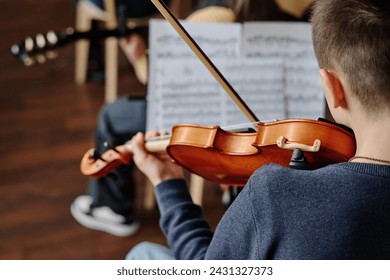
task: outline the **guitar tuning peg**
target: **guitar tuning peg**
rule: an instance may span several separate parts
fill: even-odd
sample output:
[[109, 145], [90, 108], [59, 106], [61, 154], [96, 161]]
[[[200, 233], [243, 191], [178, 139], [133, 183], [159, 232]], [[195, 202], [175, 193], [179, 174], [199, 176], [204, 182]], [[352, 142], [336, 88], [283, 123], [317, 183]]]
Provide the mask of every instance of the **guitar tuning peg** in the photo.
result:
[[31, 37], [29, 40], [27, 37], [24, 43], [25, 44], [24, 47], [22, 43], [18, 44], [13, 44], [11, 47], [11, 51], [12, 55], [16, 57], [19, 60], [26, 66], [30, 66], [34, 64], [35, 62], [35, 60], [26, 53], [26, 44], [27, 42], [27, 47], [30, 48], [32, 47], [31, 43], [33, 43]]
[[38, 34], [37, 34], [35, 38], [36, 44], [37, 47], [40, 48], [44, 48], [46, 45], [46, 40], [44, 35], [40, 33]]
[[58, 57], [58, 53], [54, 51], [47, 51], [46, 54], [46, 58], [51, 59], [56, 59]]
[[58, 35], [53, 31], [51, 30], [47, 32], [46, 37], [46, 38], [50, 45], [54, 45], [58, 43]]
[[22, 52], [21, 50], [21, 46], [18, 44], [13, 44], [10, 49], [12, 54], [17, 57], [19, 57], [20, 56]]
[[34, 48], [34, 40], [30, 37], [26, 37], [25, 40], [24, 45], [24, 49], [28, 52], [32, 51]]
[[32, 58], [28, 56], [25, 56], [23, 59], [23, 64], [28, 67], [33, 65], [34, 63], [35, 65], [35, 60]]
[[75, 29], [71, 27], [67, 27], [69, 28], [66, 28], [65, 32], [67, 33], [65, 34], [71, 35], [75, 33]]
[[36, 61], [41, 64], [44, 64], [46, 61], [47, 60], [45, 56], [41, 54], [37, 55], [36, 56]]

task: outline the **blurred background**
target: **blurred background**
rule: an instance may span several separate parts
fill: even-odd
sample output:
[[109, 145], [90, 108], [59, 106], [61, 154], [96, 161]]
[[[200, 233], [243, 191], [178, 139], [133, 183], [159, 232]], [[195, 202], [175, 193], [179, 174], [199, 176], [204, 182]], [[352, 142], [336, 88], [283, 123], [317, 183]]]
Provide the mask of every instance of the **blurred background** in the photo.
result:
[[[73, 0], [19, 0], [0, 0], [0, 58], [0, 156], [0, 259], [123, 259], [131, 247], [144, 240], [165, 244], [165, 239], [158, 226], [159, 215], [157, 208], [146, 210], [141, 201], [137, 202], [136, 212], [141, 224], [141, 230], [132, 237], [117, 237], [101, 232], [89, 230], [78, 224], [70, 214], [70, 205], [76, 197], [86, 192], [88, 179], [80, 173], [79, 167], [81, 158], [87, 150], [93, 147], [97, 114], [105, 101], [104, 80], [90, 80], [80, 86], [74, 82], [75, 52], [74, 44], [70, 43], [56, 50], [58, 54], [56, 59], [26, 67], [11, 55], [10, 48], [12, 44], [22, 41], [27, 36], [34, 36], [38, 33], [44, 33], [49, 30], [60, 31], [75, 25], [75, 13]], [[123, 53], [119, 52], [118, 95], [143, 96], [147, 89], [137, 80], [131, 67]], [[221, 196], [217, 188], [205, 188], [203, 209], [213, 228], [226, 208], [221, 204]], [[137, 197], [143, 198], [145, 179], [138, 173], [137, 178]]]

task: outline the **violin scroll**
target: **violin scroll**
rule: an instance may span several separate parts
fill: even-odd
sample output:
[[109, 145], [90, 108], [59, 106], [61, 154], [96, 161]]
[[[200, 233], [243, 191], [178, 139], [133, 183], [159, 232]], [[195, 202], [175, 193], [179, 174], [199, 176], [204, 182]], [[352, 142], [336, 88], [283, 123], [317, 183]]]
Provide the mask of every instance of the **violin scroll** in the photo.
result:
[[[81, 161], [80, 166], [81, 173], [87, 176], [96, 178], [100, 178], [106, 176], [113, 170], [117, 168], [122, 165], [130, 164], [132, 157], [132, 147], [130, 143], [125, 143], [124, 145], [120, 145], [110, 149], [100, 155], [94, 148], [88, 150], [84, 155]], [[163, 136], [161, 137], [157, 137], [150, 140], [145, 143], [145, 149], [150, 152], [158, 154], [165, 153], [165, 150], [169, 142], [169, 136]]]
[[106, 176], [113, 170], [124, 164], [129, 164], [131, 160], [132, 155], [130, 151], [126, 150], [123, 145], [109, 150], [103, 153], [104, 154], [100, 154], [93, 148], [88, 150], [84, 155], [81, 161], [80, 168], [81, 171], [84, 175], [96, 178], [100, 178]]

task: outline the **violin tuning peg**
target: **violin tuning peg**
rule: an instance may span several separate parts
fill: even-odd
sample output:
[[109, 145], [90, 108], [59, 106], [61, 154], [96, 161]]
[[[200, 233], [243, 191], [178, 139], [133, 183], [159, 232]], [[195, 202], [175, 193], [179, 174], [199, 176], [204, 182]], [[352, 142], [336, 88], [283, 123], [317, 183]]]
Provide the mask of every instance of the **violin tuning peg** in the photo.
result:
[[95, 149], [92, 151], [91, 151], [90, 155], [89, 155], [91, 159], [98, 160], [98, 159], [103, 160], [100, 153]]

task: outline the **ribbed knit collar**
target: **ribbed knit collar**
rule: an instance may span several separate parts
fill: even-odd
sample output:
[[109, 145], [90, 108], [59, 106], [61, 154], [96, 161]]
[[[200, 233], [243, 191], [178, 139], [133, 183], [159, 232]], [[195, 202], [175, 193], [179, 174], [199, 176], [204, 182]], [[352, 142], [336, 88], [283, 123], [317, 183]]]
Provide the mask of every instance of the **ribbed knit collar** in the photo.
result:
[[344, 163], [340, 163], [336, 166], [339, 167], [351, 170], [369, 175], [377, 176], [386, 177], [390, 178], [390, 165], [376, 164], [367, 163], [353, 162], [348, 162]]

